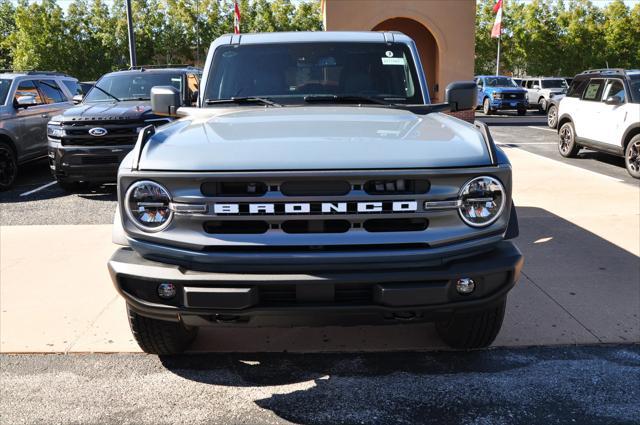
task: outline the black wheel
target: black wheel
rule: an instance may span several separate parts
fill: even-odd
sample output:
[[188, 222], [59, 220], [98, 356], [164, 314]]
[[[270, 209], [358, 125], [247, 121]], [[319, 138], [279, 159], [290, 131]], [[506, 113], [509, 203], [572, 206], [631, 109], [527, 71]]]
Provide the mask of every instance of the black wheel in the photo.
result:
[[526, 114], [527, 110], [524, 108], [522, 108], [517, 110], [517, 115], [520, 116], [524, 116]]
[[127, 311], [131, 330], [136, 341], [143, 351], [150, 354], [165, 355], [169, 355], [180, 354], [187, 348], [197, 335], [197, 328], [188, 328], [179, 322], [172, 322], [153, 319], [142, 316], [136, 313], [127, 305]]
[[576, 157], [581, 147], [576, 143], [575, 136], [575, 130], [573, 124], [570, 122], [565, 122], [561, 127], [559, 131], [559, 140], [558, 149], [560, 154], [564, 157], [568, 158], [572, 158]]
[[628, 144], [625, 153], [625, 162], [626, 168], [628, 172], [632, 177], [636, 178], [640, 178], [640, 133], [639, 135], [634, 136]]
[[18, 170], [17, 157], [10, 145], [4, 142], [0, 142], [0, 191], [8, 190], [14, 184]]
[[505, 312], [506, 304], [506, 299], [498, 305], [485, 310], [472, 313], [456, 313], [446, 321], [436, 322], [436, 330], [443, 341], [453, 348], [462, 349], [471, 349], [488, 347], [495, 339], [501, 328]]
[[488, 98], [485, 98], [483, 102], [483, 113], [487, 115], [492, 115], [494, 112], [495, 111], [491, 109], [490, 102]]
[[557, 118], [558, 120], [557, 111], [557, 106], [553, 105], [550, 105], [547, 114], [547, 121], [548, 127], [556, 129], [557, 125]]
[[84, 182], [70, 181], [61, 179], [57, 179], [57, 183], [65, 192], [74, 193], [85, 190], [89, 188], [88, 184]]
[[543, 97], [539, 99], [538, 104], [538, 108], [540, 112], [546, 112], [547, 108], [547, 100]]

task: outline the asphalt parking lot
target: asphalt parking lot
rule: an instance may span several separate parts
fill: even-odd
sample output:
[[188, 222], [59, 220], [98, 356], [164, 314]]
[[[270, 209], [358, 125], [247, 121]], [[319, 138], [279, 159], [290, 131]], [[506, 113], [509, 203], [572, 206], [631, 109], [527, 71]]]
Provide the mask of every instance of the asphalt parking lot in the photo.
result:
[[[568, 192], [558, 193], [537, 185], [530, 167], [525, 180], [522, 169], [513, 170], [520, 179], [516, 203], [526, 197], [527, 205], [520, 209], [521, 231], [519, 243], [527, 258], [524, 274], [510, 299], [507, 322], [496, 343], [501, 348], [465, 353], [443, 352], [430, 326], [405, 325], [344, 331], [329, 328], [274, 331], [222, 329], [198, 339], [193, 351], [218, 353], [186, 355], [172, 360], [137, 354], [123, 318], [122, 303], [109, 284], [104, 259], [114, 248], [107, 242], [116, 202], [115, 185], [108, 185], [69, 195], [52, 182], [46, 160], [24, 167], [14, 190], [0, 194], [0, 240], [28, 240], [25, 252], [32, 256], [49, 255], [61, 264], [73, 264], [74, 270], [41, 270], [34, 262], [29, 269], [2, 263], [2, 353], [0, 357], [0, 423], [274, 423], [349, 424], [372, 423], [557, 424], [635, 424], [639, 416], [637, 383], [640, 379], [640, 346], [638, 238], [632, 233], [625, 239], [625, 224], [611, 222], [612, 214], [624, 214], [602, 202], [594, 205], [574, 204]], [[490, 125], [494, 139], [521, 164], [530, 160], [533, 168], [543, 167], [548, 179], [556, 175], [573, 179], [589, 177], [599, 188], [624, 186], [624, 193], [638, 189], [638, 183], [628, 176], [621, 159], [585, 151], [579, 159], [565, 160], [556, 151], [556, 133], [546, 127], [545, 117], [531, 111], [524, 118], [505, 113], [489, 117], [477, 116]], [[42, 314], [42, 307], [29, 305], [17, 312], [11, 301], [37, 296], [50, 308], [46, 320], [23, 328], [14, 324], [29, 320], [32, 308]], [[79, 284], [84, 288], [83, 305], [75, 305], [60, 318], [55, 310], [72, 305], [63, 296]], [[64, 240], [83, 240], [83, 232], [98, 228], [105, 240], [88, 241], [67, 254]], [[27, 285], [36, 276], [47, 280], [45, 297]], [[46, 239], [39, 231], [50, 225], [63, 225]], [[87, 318], [76, 335], [73, 315]], [[79, 255], [87, 251], [85, 265], [64, 257]], [[91, 298], [105, 298], [108, 302], [96, 309]], [[98, 352], [130, 352], [126, 354], [90, 354]], [[32, 352], [75, 353], [39, 355]], [[94, 275], [104, 280], [89, 282]]]

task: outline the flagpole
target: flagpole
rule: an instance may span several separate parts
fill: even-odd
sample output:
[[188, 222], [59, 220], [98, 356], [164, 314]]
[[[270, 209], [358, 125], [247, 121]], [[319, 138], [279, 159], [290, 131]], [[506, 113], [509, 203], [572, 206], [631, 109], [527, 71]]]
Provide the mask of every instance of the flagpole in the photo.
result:
[[500, 70], [500, 51], [501, 33], [498, 37], [497, 57], [496, 66], [496, 75], [500, 75], [499, 68]]

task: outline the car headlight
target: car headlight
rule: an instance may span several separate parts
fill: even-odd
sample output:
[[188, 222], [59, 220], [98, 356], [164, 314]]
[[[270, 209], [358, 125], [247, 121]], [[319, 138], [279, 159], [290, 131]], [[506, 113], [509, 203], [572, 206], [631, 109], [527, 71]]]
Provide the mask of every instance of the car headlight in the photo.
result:
[[50, 122], [47, 126], [47, 135], [54, 138], [60, 138], [65, 136], [66, 135], [65, 130], [61, 127], [60, 123], [52, 123]]
[[492, 95], [494, 99], [501, 99], [503, 96], [503, 94], [501, 93], [493, 93]]
[[475, 227], [482, 227], [487, 226], [497, 220], [504, 208], [506, 200], [506, 194], [503, 186], [500, 181], [492, 177], [486, 176], [481, 176], [471, 180], [464, 185], [459, 194], [460, 205], [459, 210], [460, 215], [463, 221], [470, 226]]
[[143, 230], [152, 232], [159, 231], [167, 227], [172, 219], [173, 213], [170, 207], [171, 198], [169, 192], [161, 185], [152, 181], [139, 181], [132, 184], [127, 191], [125, 197], [125, 209], [128, 216], [135, 225]]

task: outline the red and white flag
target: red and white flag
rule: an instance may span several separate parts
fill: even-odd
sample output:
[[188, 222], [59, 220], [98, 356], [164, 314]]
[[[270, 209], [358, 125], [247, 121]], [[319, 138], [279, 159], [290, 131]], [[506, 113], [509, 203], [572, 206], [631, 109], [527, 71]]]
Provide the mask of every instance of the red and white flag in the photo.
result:
[[234, 33], [236, 34], [240, 34], [240, 28], [241, 16], [239, 7], [236, 0], [235, 2], [234, 0]]
[[491, 38], [499, 38], [501, 33], [502, 12], [503, 4], [503, 0], [498, 0], [496, 4], [495, 4], [493, 8], [493, 12], [496, 13], [496, 17], [491, 33]]

